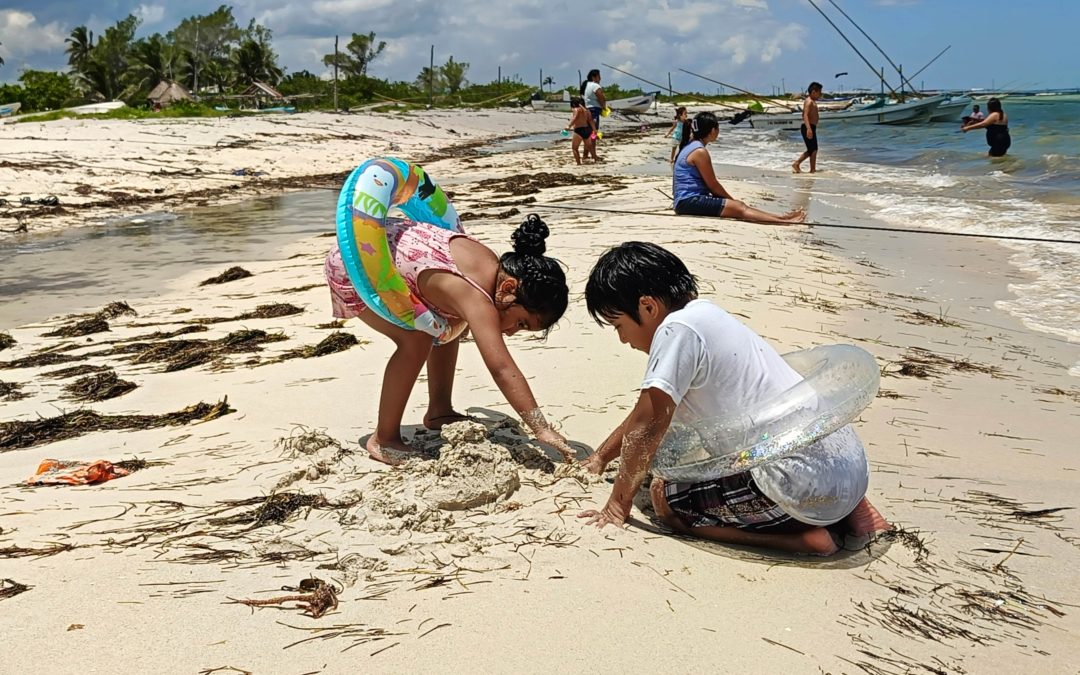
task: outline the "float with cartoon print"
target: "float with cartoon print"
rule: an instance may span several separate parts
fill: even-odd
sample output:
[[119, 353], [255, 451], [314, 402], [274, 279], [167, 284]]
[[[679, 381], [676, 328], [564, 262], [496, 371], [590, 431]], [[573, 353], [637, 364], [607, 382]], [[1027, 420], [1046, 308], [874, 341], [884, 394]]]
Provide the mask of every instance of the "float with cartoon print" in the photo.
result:
[[410, 290], [394, 263], [384, 225], [391, 209], [397, 207], [407, 218], [457, 232], [462, 231], [458, 214], [444, 192], [420, 166], [393, 157], [366, 160], [349, 175], [339, 195], [336, 220], [338, 241], [344, 266], [352, 283], [360, 297], [376, 314], [393, 324], [406, 329], [427, 332], [438, 345], [453, 339], [452, 330], [446, 321], [428, 309]]
[[777, 396], [727, 416], [705, 419], [690, 425], [672, 424], [659, 447], [652, 468], [653, 473], [668, 481], [693, 483], [734, 475], [787, 456], [818, 441], [848, 425], [876, 397], [880, 379], [879, 369], [873, 356], [861, 348], [851, 345], [828, 345], [786, 354], [782, 358], [804, 379]]

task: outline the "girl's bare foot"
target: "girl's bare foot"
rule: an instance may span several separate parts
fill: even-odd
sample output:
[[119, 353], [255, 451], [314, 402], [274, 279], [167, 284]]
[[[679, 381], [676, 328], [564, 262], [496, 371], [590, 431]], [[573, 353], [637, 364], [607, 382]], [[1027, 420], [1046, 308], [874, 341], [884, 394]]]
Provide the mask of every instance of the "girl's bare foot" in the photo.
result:
[[366, 442], [366, 448], [369, 455], [374, 460], [393, 466], [399, 465], [410, 459], [417, 457], [420, 453], [399, 438], [385, 443], [377, 440], [373, 433]]
[[476, 421], [476, 419], [468, 415], [451, 410], [449, 413], [433, 414], [430, 410], [424, 417], [423, 424], [426, 429], [433, 431], [439, 431], [446, 425], [462, 421]]
[[794, 223], [801, 223], [805, 221], [807, 214], [805, 210], [801, 208], [797, 208], [793, 210], [781, 216], [781, 217], [785, 222]]
[[851, 513], [845, 518], [844, 523], [847, 527], [851, 535], [856, 537], [872, 535], [894, 529], [869, 502], [866, 498], [863, 498]]
[[800, 163], [796, 161], [791, 164], [793, 172], [797, 174], [801, 172], [801, 168]]

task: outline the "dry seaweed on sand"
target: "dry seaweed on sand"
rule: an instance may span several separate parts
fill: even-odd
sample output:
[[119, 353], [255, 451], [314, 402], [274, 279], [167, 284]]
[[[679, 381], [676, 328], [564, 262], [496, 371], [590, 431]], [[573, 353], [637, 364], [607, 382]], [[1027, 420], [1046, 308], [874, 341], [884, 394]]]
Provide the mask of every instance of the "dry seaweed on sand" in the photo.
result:
[[23, 384], [16, 382], [5, 382], [0, 379], [0, 400], [12, 402], [26, 398], [30, 395], [22, 391]]
[[211, 285], [221, 284], [253, 276], [252, 273], [239, 266], [233, 266], [216, 276], [205, 280], [199, 283], [199, 287]]
[[63, 379], [111, 370], [108, 366], [97, 366], [86, 364], [69, 367], [43, 373], [40, 374], [40, 377], [55, 379]]
[[944, 369], [949, 369], [964, 372], [976, 372], [990, 375], [995, 378], [1002, 378], [1009, 377], [997, 366], [974, 363], [966, 359], [957, 360], [922, 348], [912, 347], [898, 362], [900, 368], [889, 371], [887, 367], [882, 370], [882, 375], [904, 376], [922, 378], [939, 377]]
[[304, 309], [288, 303], [273, 303], [257, 306], [255, 310], [232, 317], [216, 317], [193, 319], [193, 323], [200, 324], [212, 324], [243, 320], [277, 318], [295, 315], [304, 313]]
[[73, 400], [85, 402], [92, 402], [105, 400], [117, 397], [134, 390], [138, 385], [132, 382], [120, 379], [113, 370], [107, 371], [85, 376], [63, 387], [68, 397]]
[[316, 325], [314, 329], [325, 330], [335, 330], [343, 328], [345, 324], [345, 321], [341, 319], [336, 319], [330, 322]]
[[128, 460], [123, 460], [113, 463], [113, 466], [132, 472], [139, 471], [150, 467], [167, 465], [167, 462], [159, 461], [146, 460], [139, 458], [135, 458]]
[[[302, 508], [331, 507], [330, 502], [324, 496], [291, 492], [281, 492], [269, 495], [254, 509], [230, 516], [210, 519], [209, 522], [214, 525], [250, 525], [252, 529], [271, 524], [280, 524], [284, 522], [293, 514]], [[238, 503], [238, 505], [249, 503], [250, 499]]]
[[191, 340], [168, 340], [156, 342], [139, 342], [122, 344], [105, 351], [95, 353], [90, 356], [114, 356], [120, 354], [134, 354], [129, 359], [134, 364], [153, 363], [165, 363], [164, 372], [173, 372], [198, 366], [231, 354], [259, 352], [262, 344], [287, 340], [286, 335], [279, 333], [272, 334], [256, 329], [241, 329], [216, 340], [195, 339]]
[[278, 439], [275, 443], [275, 447], [291, 457], [302, 455], [310, 456], [328, 447], [336, 448], [336, 456], [350, 453], [342, 447], [339, 441], [331, 437], [321, 430], [313, 430], [298, 424], [289, 436]]
[[907, 323], [937, 325], [947, 327], [963, 327], [961, 323], [948, 318], [945, 313], [939, 313], [938, 317], [918, 310], [916, 310], [903, 317]]
[[1075, 402], [1080, 403], [1080, 389], [1067, 390], [1056, 387], [1040, 387], [1033, 390], [1038, 393], [1056, 396], [1062, 396], [1071, 399]]
[[98, 317], [93, 317], [65, 325], [55, 330], [42, 334], [43, 337], [79, 337], [104, 332], [110, 331], [110, 326], [106, 320]]
[[40, 353], [6, 362], [0, 361], [0, 369], [7, 369], [30, 368], [55, 365], [59, 364], [85, 360], [85, 356], [56, 353]]
[[21, 449], [72, 438], [96, 431], [149, 429], [167, 426], [178, 426], [192, 422], [213, 420], [236, 411], [227, 404], [227, 397], [214, 404], [201, 402], [178, 411], [159, 415], [104, 415], [92, 410], [81, 410], [53, 417], [5, 422], [0, 422], [0, 451]]
[[496, 192], [509, 194], [517, 196], [533, 195], [540, 190], [547, 188], [556, 188], [570, 186], [590, 186], [603, 185], [613, 190], [622, 189], [626, 187], [619, 178], [613, 176], [584, 174], [565, 172], [536, 172], [482, 180], [477, 183], [478, 187]]
[[72, 550], [76, 547], [71, 544], [62, 544], [59, 543], [39, 548], [27, 548], [16, 546], [0, 547], [0, 559], [25, 558], [37, 558], [48, 557]]
[[343, 351], [362, 343], [352, 333], [334, 332], [315, 345], [305, 345], [299, 348], [288, 351], [268, 363], [275, 363], [294, 358], [313, 358]]
[[137, 316], [138, 313], [127, 303], [122, 301], [115, 301], [110, 303], [93, 315], [102, 319], [114, 319], [123, 316]]
[[0, 351], [12, 347], [17, 343], [15, 339], [8, 333], [4, 332], [0, 332]]
[[30, 589], [31, 587], [20, 583], [8, 578], [0, 579], [0, 599], [5, 599], [13, 597]]
[[321, 288], [325, 286], [326, 285], [322, 283], [317, 284], [309, 284], [307, 285], [271, 291], [275, 294], [279, 293], [283, 294], [287, 294], [303, 292], [317, 288]]
[[276, 605], [286, 602], [298, 602], [297, 608], [304, 609], [303, 613], [314, 618], [319, 618], [329, 611], [338, 607], [338, 601], [337, 596], [340, 590], [320, 579], [315, 577], [311, 577], [301, 581], [297, 588], [288, 590], [301, 591], [296, 594], [264, 599], [249, 599], [235, 600], [239, 603], [252, 607]]

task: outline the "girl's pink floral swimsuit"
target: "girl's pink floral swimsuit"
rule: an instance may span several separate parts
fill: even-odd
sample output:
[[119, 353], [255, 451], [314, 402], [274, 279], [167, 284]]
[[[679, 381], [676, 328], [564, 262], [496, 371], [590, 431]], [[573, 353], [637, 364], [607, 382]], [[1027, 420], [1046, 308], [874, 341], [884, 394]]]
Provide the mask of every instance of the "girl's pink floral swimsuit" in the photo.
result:
[[[454, 238], [463, 237], [476, 240], [463, 233], [455, 232], [426, 223], [389, 217], [385, 223], [387, 238], [394, 263], [410, 290], [431, 310], [453, 324], [461, 318], [440, 309], [422, 296], [417, 283], [421, 272], [428, 270], [446, 271], [459, 276], [490, 298], [487, 291], [460, 272], [450, 252], [450, 243]], [[336, 244], [325, 257], [324, 272], [331, 294], [333, 317], [345, 319], [356, 317], [366, 310], [367, 306], [357, 293], [344, 267], [339, 249]]]

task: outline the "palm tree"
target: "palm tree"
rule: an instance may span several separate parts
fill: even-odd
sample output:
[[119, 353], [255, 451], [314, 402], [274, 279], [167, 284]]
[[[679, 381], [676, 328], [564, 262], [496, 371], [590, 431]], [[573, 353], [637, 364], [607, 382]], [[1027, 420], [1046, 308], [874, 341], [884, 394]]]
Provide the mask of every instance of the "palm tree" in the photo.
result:
[[276, 85], [282, 78], [283, 72], [276, 62], [276, 56], [271, 48], [258, 41], [250, 39], [245, 41], [233, 55], [233, 61], [236, 68], [238, 81], [245, 84], [261, 81]]
[[164, 80], [173, 80], [173, 68], [175, 57], [173, 51], [160, 34], [156, 34], [148, 38], [134, 42], [130, 54], [130, 64], [128, 74], [129, 82], [136, 91], [148, 91]]
[[65, 51], [68, 55], [68, 62], [71, 67], [77, 71], [79, 71], [87, 61], [94, 46], [94, 37], [92, 31], [88, 30], [86, 26], [79, 26], [74, 29], [69, 37], [64, 41], [68, 45]]
[[465, 76], [470, 64], [466, 62], [456, 62], [451, 55], [448, 60], [440, 69], [442, 73], [444, 82], [450, 94], [455, 94], [467, 83]]
[[550, 92], [552, 86], [555, 82], [552, 76], [548, 75], [550, 76], [545, 76], [544, 80], [541, 85], [548, 86]]

